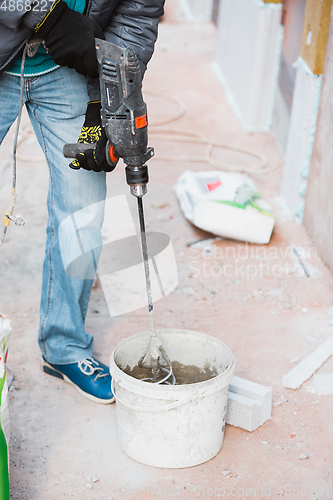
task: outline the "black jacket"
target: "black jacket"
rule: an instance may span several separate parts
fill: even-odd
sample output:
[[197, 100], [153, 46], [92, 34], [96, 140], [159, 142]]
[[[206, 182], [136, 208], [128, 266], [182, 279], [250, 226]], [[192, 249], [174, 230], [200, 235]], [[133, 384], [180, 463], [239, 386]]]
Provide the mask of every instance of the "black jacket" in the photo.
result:
[[[148, 62], [152, 56], [157, 35], [159, 17], [163, 14], [163, 7], [166, 0], [87, 0], [86, 15], [95, 19], [104, 31], [106, 40], [123, 47], [132, 47], [138, 56], [142, 73], [145, 69]], [[16, 8], [11, 11], [0, 9], [0, 73], [9, 67], [21, 51], [26, 41], [34, 32], [34, 28], [45, 15], [46, 11], [51, 8], [54, 0], [31, 0], [31, 10], [26, 12], [27, 0], [14, 0]]]

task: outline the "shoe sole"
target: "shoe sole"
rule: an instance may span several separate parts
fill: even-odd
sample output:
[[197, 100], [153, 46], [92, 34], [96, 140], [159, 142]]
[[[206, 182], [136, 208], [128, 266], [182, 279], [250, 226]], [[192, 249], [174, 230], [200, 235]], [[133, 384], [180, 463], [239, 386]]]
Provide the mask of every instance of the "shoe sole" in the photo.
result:
[[84, 391], [70, 380], [67, 376], [60, 372], [55, 369], [50, 365], [42, 358], [40, 362], [40, 366], [43, 372], [47, 374], [63, 380], [67, 383], [73, 386], [80, 394], [88, 399], [97, 403], [106, 405], [115, 402], [115, 396], [108, 400], [101, 399], [94, 396]]

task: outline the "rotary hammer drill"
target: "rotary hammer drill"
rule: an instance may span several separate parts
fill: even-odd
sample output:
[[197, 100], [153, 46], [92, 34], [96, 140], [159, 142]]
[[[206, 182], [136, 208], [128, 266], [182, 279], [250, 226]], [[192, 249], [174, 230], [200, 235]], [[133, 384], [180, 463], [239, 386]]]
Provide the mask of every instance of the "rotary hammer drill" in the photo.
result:
[[[141, 198], [147, 192], [148, 174], [146, 163], [154, 154], [153, 148], [148, 148], [148, 129], [147, 110], [142, 93], [142, 80], [138, 60], [134, 51], [128, 48], [124, 49], [106, 41], [96, 39], [96, 51], [99, 68], [99, 74], [101, 94], [101, 122], [106, 134], [108, 141], [106, 148], [106, 157], [108, 162], [113, 165], [117, 158], [121, 156], [126, 166], [126, 179], [132, 195]], [[63, 151], [65, 157], [72, 158], [77, 154], [93, 148], [91, 144], [76, 144], [65, 144]]]

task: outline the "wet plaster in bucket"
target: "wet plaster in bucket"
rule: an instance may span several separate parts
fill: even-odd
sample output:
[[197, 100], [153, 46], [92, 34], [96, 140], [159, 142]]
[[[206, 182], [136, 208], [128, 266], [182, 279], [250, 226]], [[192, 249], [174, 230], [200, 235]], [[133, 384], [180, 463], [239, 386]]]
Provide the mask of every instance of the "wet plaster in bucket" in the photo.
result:
[[[208, 364], [201, 368], [195, 365], [185, 365], [177, 361], [172, 361], [172, 370], [175, 377], [176, 381], [175, 385], [184, 385], [202, 382], [213, 378], [217, 376], [218, 372], [216, 367], [208, 365]], [[133, 377], [139, 380], [152, 377], [151, 369], [141, 367], [137, 365], [132, 368], [128, 365], [124, 368], [119, 367], [122, 371], [128, 375]], [[224, 368], [227, 369], [228, 367]]]

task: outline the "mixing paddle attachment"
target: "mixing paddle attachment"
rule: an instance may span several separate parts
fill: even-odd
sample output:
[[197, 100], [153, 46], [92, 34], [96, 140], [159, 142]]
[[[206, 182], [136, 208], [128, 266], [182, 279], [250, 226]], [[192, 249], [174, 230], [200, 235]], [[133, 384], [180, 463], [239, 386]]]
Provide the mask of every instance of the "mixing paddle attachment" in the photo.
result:
[[172, 365], [170, 360], [167, 355], [157, 334], [153, 309], [149, 263], [145, 225], [143, 207], [142, 197], [137, 197], [138, 203], [138, 208], [140, 224], [142, 250], [145, 274], [147, 294], [150, 325], [150, 338], [147, 350], [145, 354], [140, 360], [138, 364], [140, 368], [147, 368], [152, 370], [152, 377], [142, 379], [143, 381], [147, 381], [159, 384], [175, 385], [176, 381], [172, 369]]

